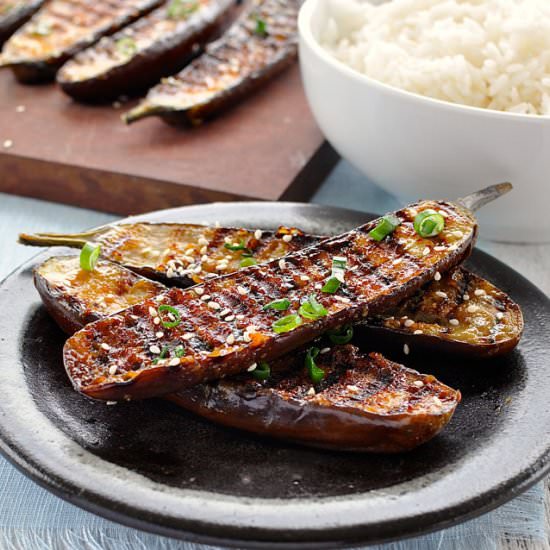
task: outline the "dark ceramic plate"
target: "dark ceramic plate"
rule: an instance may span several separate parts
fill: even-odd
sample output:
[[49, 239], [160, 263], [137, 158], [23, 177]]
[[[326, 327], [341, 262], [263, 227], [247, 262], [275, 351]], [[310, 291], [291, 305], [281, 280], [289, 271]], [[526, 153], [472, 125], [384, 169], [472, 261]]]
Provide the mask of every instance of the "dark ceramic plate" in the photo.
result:
[[[134, 527], [189, 540], [247, 547], [319, 549], [400, 538], [446, 527], [494, 508], [529, 487], [549, 469], [550, 433], [550, 343], [547, 336], [550, 325], [550, 300], [524, 278], [490, 256], [476, 251], [469, 262], [472, 269], [512, 295], [522, 306], [526, 322], [526, 333], [517, 351], [504, 359], [475, 364], [470, 360], [416, 357], [413, 349], [405, 363], [426, 372], [434, 372], [444, 381], [461, 390], [464, 398], [448, 428], [437, 438], [411, 453], [397, 456], [372, 456], [314, 450], [267, 440], [210, 424], [160, 400], [110, 406], [81, 397], [70, 388], [60, 360], [64, 336], [44, 311], [32, 286], [32, 267], [48, 255], [43, 253], [13, 273], [0, 287], [1, 304], [0, 319], [0, 450], [21, 470], [56, 494], [88, 510]], [[226, 225], [272, 228], [282, 223], [317, 233], [336, 233], [365, 222], [371, 215], [314, 205], [275, 203], [235, 203], [187, 207], [150, 214], [136, 219], [189, 222], [216, 221]]]

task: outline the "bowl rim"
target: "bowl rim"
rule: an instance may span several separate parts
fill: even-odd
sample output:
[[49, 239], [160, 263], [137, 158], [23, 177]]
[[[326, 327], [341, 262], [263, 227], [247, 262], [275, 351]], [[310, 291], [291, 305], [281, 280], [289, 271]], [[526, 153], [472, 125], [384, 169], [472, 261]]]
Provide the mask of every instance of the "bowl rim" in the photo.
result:
[[[522, 121], [526, 123], [548, 124], [550, 120], [550, 115], [532, 115], [484, 108], [461, 104], [434, 98], [405, 90], [374, 79], [350, 67], [332, 55], [324, 49], [314, 36], [311, 27], [311, 20], [319, 4], [328, 0], [305, 0], [299, 11], [298, 20], [298, 31], [301, 43], [306, 45], [321, 61], [352, 80], [368, 85], [386, 94], [423, 104], [427, 106], [431, 104], [437, 107], [451, 111], [460, 112], [471, 115], [476, 115], [503, 120], [511, 120]], [[303, 65], [303, 56], [300, 56], [300, 64]]]

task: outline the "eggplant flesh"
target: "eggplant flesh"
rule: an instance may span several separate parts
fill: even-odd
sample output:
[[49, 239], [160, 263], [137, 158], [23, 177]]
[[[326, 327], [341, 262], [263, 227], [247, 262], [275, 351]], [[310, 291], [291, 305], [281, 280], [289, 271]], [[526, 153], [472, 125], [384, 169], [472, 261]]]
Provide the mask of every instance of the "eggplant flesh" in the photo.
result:
[[39, 9], [45, 0], [0, 0], [0, 48], [8, 38], [21, 26], [28, 21], [33, 14]]
[[[378, 354], [365, 355], [350, 345], [325, 348], [315, 361], [324, 372], [324, 379], [314, 385], [304, 366], [305, 350], [272, 362], [270, 377], [262, 383], [248, 373], [235, 378], [201, 385], [167, 396], [169, 400], [190, 411], [219, 424], [306, 445], [350, 451], [383, 452], [399, 452], [409, 450], [431, 439], [449, 422], [460, 399], [460, 393], [437, 381], [433, 376], [423, 375], [387, 360]], [[93, 321], [115, 313], [121, 309], [166, 291], [162, 284], [148, 280], [107, 260], [100, 260], [92, 272], [81, 270], [77, 256], [50, 257], [34, 271], [35, 285], [48, 311], [63, 330], [70, 334]]]
[[[91, 397], [112, 400], [153, 397], [244, 371], [255, 362], [279, 357], [316, 338], [326, 331], [346, 323], [353, 323], [395, 305], [433, 278], [436, 271], [444, 272], [460, 264], [471, 251], [477, 231], [477, 225], [471, 213], [458, 205], [441, 201], [423, 201], [394, 213], [402, 222], [393, 233], [379, 243], [367, 235], [381, 220], [376, 220], [342, 235], [328, 239], [286, 257], [213, 279], [186, 291], [174, 288], [159, 298], [146, 301], [109, 318], [88, 325], [66, 342], [64, 350], [65, 367], [75, 389]], [[432, 208], [446, 212], [446, 227], [436, 238], [424, 239], [415, 232], [413, 222], [416, 211]], [[332, 294], [320, 291], [331, 274], [335, 255], [345, 260], [347, 267], [341, 288]], [[318, 319], [297, 316], [304, 302], [314, 295], [327, 312]], [[175, 344], [183, 346], [183, 356], [159, 360], [155, 351]], [[288, 300], [288, 308], [283, 312], [264, 307], [274, 299]]]
[[167, 3], [111, 36], [104, 37], [96, 44], [82, 51], [64, 64], [57, 74], [57, 81], [65, 93], [80, 101], [89, 102], [103, 102], [115, 99], [122, 95], [135, 95], [157, 83], [162, 78], [181, 70], [190, 60], [198, 55], [206, 43], [219, 33], [233, 5], [233, 0], [187, 0], [180, 3], [175, 0]]
[[408, 451], [433, 438], [448, 424], [460, 400], [460, 392], [446, 386], [430, 375], [424, 375], [388, 360], [378, 353], [364, 354], [352, 345], [333, 347], [317, 357], [316, 363], [325, 373], [322, 381], [314, 386], [304, 366], [304, 352], [272, 362], [270, 378], [265, 382], [258, 381], [251, 375], [199, 385], [166, 397], [183, 408], [221, 425], [311, 446], [338, 450], [389, 453]]
[[57, 71], [62, 64], [79, 51], [94, 43], [103, 36], [115, 32], [161, 4], [163, 0], [50, 0], [24, 25], [5, 43], [0, 61], [0, 66], [11, 67], [18, 81], [30, 84], [54, 80]]
[[176, 75], [166, 78], [157, 86], [151, 89], [144, 101], [122, 117], [128, 123], [150, 116], [159, 116], [171, 124], [196, 125], [233, 105], [254, 91], [295, 62], [297, 55], [297, 17], [301, 2], [297, 0], [254, 0], [239, 18], [219, 40], [207, 46], [205, 53]]

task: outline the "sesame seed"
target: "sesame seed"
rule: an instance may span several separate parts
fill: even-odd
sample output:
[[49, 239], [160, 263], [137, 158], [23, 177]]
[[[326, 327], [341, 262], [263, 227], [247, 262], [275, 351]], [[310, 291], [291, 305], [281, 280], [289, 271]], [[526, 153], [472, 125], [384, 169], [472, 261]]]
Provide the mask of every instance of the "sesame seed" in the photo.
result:
[[148, 310], [150, 316], [155, 317], [157, 316], [157, 312], [154, 308], [150, 306]]
[[228, 266], [228, 264], [226, 263], [218, 263], [215, 268], [217, 271], [221, 271], [227, 268]]
[[13, 141], [10, 139], [6, 139], [3, 143], [3, 147], [7, 149], [12, 147], [13, 145]]
[[426, 246], [423, 251], [422, 254], [423, 256], [427, 256], [430, 252], [431, 250], [430, 248]]
[[414, 321], [410, 319], [408, 319], [404, 322], [404, 326], [407, 327], [411, 327], [414, 323]]
[[230, 334], [226, 339], [226, 343], [229, 345], [231, 345], [235, 343], [235, 338], [233, 334]]
[[410, 349], [408, 345], [406, 344], [404, 344], [403, 348], [403, 352], [405, 355], [409, 355], [410, 351]]
[[15, 110], [16, 110], [17, 113], [21, 113], [25, 112], [26, 108], [24, 105], [18, 105]]
[[245, 332], [243, 336], [243, 340], [248, 343], [249, 342], [251, 342], [251, 338], [248, 332]]
[[497, 312], [496, 315], [496, 319], [498, 320], [502, 320], [504, 317], [504, 313], [502, 312]]
[[176, 272], [171, 268], [169, 268], [166, 273], [166, 276], [169, 278], [173, 278], [176, 274]]
[[112, 348], [106, 343], [102, 343], [101, 346], [101, 348], [107, 351], [108, 351]]
[[439, 290], [435, 292], [435, 295], [439, 297], [444, 299], [448, 298], [448, 295], [444, 292]]
[[160, 331], [155, 334], [156, 338], [160, 338], [159, 339], [164, 337], [164, 332]]
[[449, 324], [453, 326], [458, 326], [459, 324], [459, 320], [455, 318], [453, 318], [449, 320]]
[[257, 367], [257, 363], [254, 363], [250, 365], [247, 369], [248, 372], [250, 372], [254, 371]]
[[470, 313], [475, 313], [478, 309], [479, 308], [475, 305], [470, 305], [469, 307], [468, 305], [467, 312]]
[[404, 319], [408, 319], [408, 316], [404, 315], [406, 316], [402, 316], [401, 319], [406, 320]]
[[326, 348], [321, 349], [319, 353], [322, 354], [328, 353], [330, 350], [330, 348], [328, 347], [324, 347]]
[[323, 285], [320, 283], [316, 283], [314, 286], [315, 289], [320, 290], [322, 289]]
[[417, 331], [416, 329], [413, 333], [414, 335], [418, 335], [423, 334], [423, 331], [419, 329]]
[[393, 265], [398, 265], [402, 263], [404, 259], [403, 258], [399, 258], [395, 260], [394, 259]]
[[465, 293], [463, 296], [463, 300], [466, 301], [468, 301], [470, 298], [469, 294]]
[[224, 242], [227, 244], [232, 244], [232, 239], [228, 236], [227, 235], [224, 239]]
[[198, 287], [194, 289], [195, 293], [199, 296], [202, 296], [204, 293], [204, 288], [200, 287]]
[[236, 317], [237, 320], [243, 320], [245, 317], [245, 315], [243, 314], [237, 314]]
[[284, 235], [282, 238], [283, 241], [289, 243], [292, 239], [293, 238], [292, 235]]
[[207, 294], [204, 294], [201, 298], [202, 301], [207, 301], [211, 299], [211, 296]]
[[254, 232], [254, 236], [257, 240], [261, 239], [263, 233], [262, 230], [258, 229]]
[[210, 243], [209, 242], [205, 237], [200, 237], [198, 240], [198, 244], [202, 246], [206, 246]]
[[283, 270], [286, 268], [286, 263], [284, 259], [280, 259], [278, 264], [280, 269]]
[[307, 393], [308, 396], [314, 396], [316, 393], [315, 389], [313, 388], [315, 387], [310, 387], [310, 388]]
[[115, 401], [108, 401], [107, 400], [106, 405], [111, 406], [115, 405], [118, 403]]
[[231, 313], [231, 310], [229, 308], [225, 308], [220, 312], [220, 316], [224, 317]]
[[453, 232], [453, 235], [459, 238], [463, 237], [464, 235], [464, 234], [461, 230], [457, 230]]
[[440, 281], [442, 277], [440, 273], [440, 272], [437, 271], [434, 276], [434, 280], [436, 281]]
[[153, 324], [155, 325], [159, 325], [160, 323], [160, 319], [159, 317], [155, 317], [153, 320]]
[[207, 252], [207, 247], [206, 245], [202, 247], [199, 252], [201, 253], [199, 254], [205, 255]]
[[190, 332], [189, 333], [185, 333], [182, 337], [183, 340], [187, 341], [192, 339], [195, 335], [194, 333]]
[[168, 363], [169, 366], [176, 366], [180, 364], [180, 358], [176, 357], [171, 359], [170, 360]]
[[117, 371], [117, 367], [114, 365], [109, 368], [109, 374], [111, 375], [115, 375]]
[[353, 392], [357, 392], [359, 391], [359, 387], [355, 385], [348, 385], [347, 384], [346, 389]]
[[413, 382], [413, 385], [417, 387], [419, 387], [419, 388], [424, 386], [424, 382], [420, 380], [417, 380]]
[[408, 211], [409, 215], [412, 217], [416, 217], [418, 215], [418, 211], [416, 209], [412, 208], [411, 207]]
[[245, 331], [249, 333], [252, 333], [257, 331], [257, 327], [253, 325], [250, 325], [246, 327]]
[[208, 304], [208, 307], [213, 310], [217, 310], [221, 308], [221, 307], [218, 303], [214, 301], [210, 301]]
[[439, 397], [435, 396], [433, 398], [434, 403], [438, 406], [441, 406], [442, 404], [441, 399], [440, 401]]
[[301, 275], [300, 278], [300, 280], [305, 281], [309, 281], [310, 279], [310, 277], [306, 275]]
[[238, 287], [237, 285], [237, 290], [240, 295], [244, 295], [248, 294], [248, 289], [245, 288], [239, 285]]
[[474, 292], [475, 296], [482, 296], [486, 294], [485, 290], [481, 289], [476, 289]]
[[449, 216], [448, 213], [443, 210], [439, 210], [438, 212], [444, 217], [447, 218]]
[[230, 315], [225, 318], [226, 323], [227, 322], [230, 322], [234, 320], [235, 318], [235, 316], [234, 315]]
[[209, 259], [207, 255], [205, 254], [204, 253], [201, 257], [201, 262], [203, 262], [203, 263], [208, 261]]
[[149, 348], [149, 351], [154, 354], [160, 354], [161, 352], [161, 350], [159, 346], [155, 345], [151, 345]]

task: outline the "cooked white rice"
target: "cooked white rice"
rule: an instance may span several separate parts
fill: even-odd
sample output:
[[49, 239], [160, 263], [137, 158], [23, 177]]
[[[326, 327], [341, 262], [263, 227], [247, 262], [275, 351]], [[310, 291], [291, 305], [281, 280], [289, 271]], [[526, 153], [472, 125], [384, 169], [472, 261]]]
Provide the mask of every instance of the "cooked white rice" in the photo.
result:
[[356, 70], [384, 83], [419, 94], [452, 102], [485, 108], [519, 113], [550, 115], [550, 0], [396, 0], [376, 6], [365, 1], [349, 0], [325, 0], [328, 4], [328, 17], [320, 38], [322, 45], [338, 59]]

